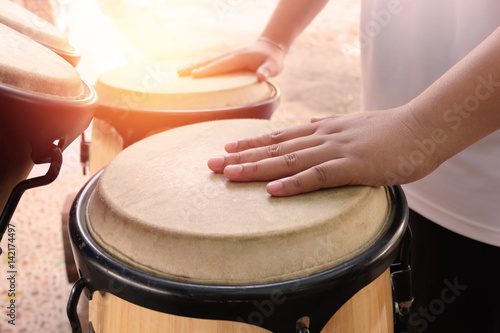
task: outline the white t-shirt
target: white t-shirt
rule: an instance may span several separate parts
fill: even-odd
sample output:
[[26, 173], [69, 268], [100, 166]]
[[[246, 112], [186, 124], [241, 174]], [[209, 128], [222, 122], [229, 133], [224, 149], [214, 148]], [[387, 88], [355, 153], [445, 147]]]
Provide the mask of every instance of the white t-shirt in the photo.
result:
[[[494, 0], [362, 0], [360, 35], [362, 73], [361, 110], [385, 109], [405, 104], [418, 95], [481, 42], [500, 25], [500, 1]], [[496, 131], [447, 161], [431, 174], [423, 179], [403, 187], [411, 208], [427, 218], [454, 232], [485, 243], [500, 246], [500, 131]]]

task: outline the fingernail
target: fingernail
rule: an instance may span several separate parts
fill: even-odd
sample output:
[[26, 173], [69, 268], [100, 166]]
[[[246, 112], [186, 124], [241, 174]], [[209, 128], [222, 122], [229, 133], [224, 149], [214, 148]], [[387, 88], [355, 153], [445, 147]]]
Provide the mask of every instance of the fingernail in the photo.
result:
[[233, 142], [229, 142], [225, 144], [225, 150], [229, 152], [232, 151], [236, 150], [238, 146], [238, 142], [236, 141], [231, 141]]
[[223, 156], [219, 156], [217, 157], [211, 158], [208, 160], [208, 164], [211, 169], [221, 169], [225, 161], [225, 157]]
[[274, 181], [267, 184], [267, 190], [270, 192], [276, 192], [282, 190], [284, 186], [282, 181]]
[[190, 66], [189, 66], [185, 65], [187, 66], [182, 66], [177, 68], [177, 72], [180, 76], [184, 76], [192, 74], [191, 73]]
[[243, 170], [243, 166], [241, 165], [229, 165], [225, 167], [224, 172], [226, 175], [231, 176], [235, 176], [239, 175], [242, 171]]
[[269, 76], [269, 70], [265, 69], [258, 71], [257, 73], [258, 81], [261, 82], [267, 81], [267, 80]]

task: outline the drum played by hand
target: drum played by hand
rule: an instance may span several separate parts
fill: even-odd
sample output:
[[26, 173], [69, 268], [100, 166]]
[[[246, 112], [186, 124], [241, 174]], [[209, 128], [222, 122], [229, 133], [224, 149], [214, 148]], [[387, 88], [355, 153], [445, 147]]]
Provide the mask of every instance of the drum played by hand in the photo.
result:
[[80, 60], [81, 56], [80, 52], [71, 44], [67, 36], [55, 26], [21, 6], [9, 0], [0, 0], [0, 23], [5, 25], [32, 39], [37, 42], [46, 47], [67, 61], [73, 66], [76, 66]]
[[[288, 127], [289, 125], [263, 120], [240, 119], [205, 122], [177, 128], [146, 138], [124, 150], [82, 190], [74, 203], [70, 223], [70, 235], [74, 253], [82, 278], [78, 284], [92, 292], [90, 320], [96, 332], [160, 332], [166, 329], [177, 332], [295, 332], [295, 325], [305, 325], [312, 332], [392, 332], [393, 306], [388, 268], [398, 252], [407, 223], [405, 200], [399, 188], [357, 186], [323, 190], [286, 198], [269, 197], [263, 182], [234, 183], [208, 169], [205, 163], [209, 158], [222, 153], [226, 142]], [[124, 313], [133, 314], [133, 319], [126, 320]]]
[[110, 162], [124, 148], [150, 135], [169, 129], [198, 122], [220, 119], [241, 118], [256, 118], [269, 119], [278, 105], [280, 94], [276, 85], [268, 82], [258, 82], [254, 73], [237, 73], [215, 77], [199, 79], [177, 76], [178, 62], [155, 62], [141, 65], [129, 65], [113, 69], [100, 75], [95, 86], [100, 98], [100, 103], [93, 125], [90, 149], [90, 173], [94, 174]]
[[17, 184], [26, 179], [34, 164], [38, 164], [51, 162], [51, 154], [55, 141], [62, 152], [90, 124], [97, 102], [97, 97], [93, 88], [84, 82], [73, 66], [56, 54], [30, 38], [0, 23], [0, 54], [0, 121], [0, 208], [4, 208], [8, 198]]

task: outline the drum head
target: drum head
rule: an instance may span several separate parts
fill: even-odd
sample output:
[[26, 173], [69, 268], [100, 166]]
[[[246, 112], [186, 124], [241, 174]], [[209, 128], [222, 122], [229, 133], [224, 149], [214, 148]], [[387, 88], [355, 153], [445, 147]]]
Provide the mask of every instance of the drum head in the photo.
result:
[[389, 202], [387, 188], [359, 186], [323, 190], [285, 198], [270, 197], [266, 191], [264, 182], [232, 183], [222, 175], [212, 173], [206, 166], [207, 159], [223, 153], [224, 142], [285, 128], [289, 125], [262, 120], [227, 120], [202, 123], [174, 129], [138, 142], [119, 154], [106, 168], [90, 201], [87, 213], [88, 227], [93, 238], [110, 254], [130, 266], [147, 273], [173, 280], [215, 285], [236, 285], [275, 282], [305, 276], [332, 268], [360, 254], [377, 241], [389, 226]]
[[269, 119], [279, 103], [280, 93], [278, 88], [270, 82], [258, 82], [255, 74], [246, 72], [229, 74], [213, 77], [196, 79], [191, 77], [179, 77], [177, 72], [180, 62], [155, 62], [144, 64], [123, 66], [104, 73], [99, 77], [95, 87], [100, 99], [100, 103], [96, 117], [104, 120], [113, 126], [120, 134], [124, 140], [126, 146], [152, 134], [165, 130], [194, 123], [219, 119], [250, 118]]
[[31, 145], [33, 149], [32, 157], [35, 163], [44, 163], [44, 157], [51, 148], [55, 140], [63, 140], [63, 149], [87, 128], [97, 105], [97, 97], [92, 87], [83, 82], [78, 72], [70, 64], [53, 52], [22, 34], [0, 23], [0, 50], [2, 54], [0, 61], [0, 129], [10, 131], [24, 137]]
[[56, 27], [18, 4], [8, 0], [0, 0], [0, 23], [10, 27], [15, 30], [29, 37], [39, 43], [50, 49], [66, 60], [74, 66], [80, 61], [80, 54], [69, 42], [65, 34]]
[[174, 62], [156, 62], [151, 63], [119, 67], [101, 74], [96, 83], [96, 90], [100, 97], [100, 104], [126, 109], [149, 110], [204, 110], [228, 108], [253, 104], [266, 99], [271, 95], [269, 85], [264, 82], [258, 82], [256, 75], [250, 72], [232, 73], [213, 77], [201, 78], [194, 78], [190, 76], [179, 76], [176, 71], [180, 63]]
[[[408, 210], [401, 187], [378, 188], [350, 187], [321, 191], [289, 198], [272, 198], [266, 192], [264, 183], [233, 183], [209, 171], [206, 165], [207, 158], [223, 153], [223, 144], [228, 141], [289, 126], [262, 120], [223, 120], [191, 125], [153, 136], [126, 149], [101, 173], [97, 174], [79, 193], [73, 204], [70, 215], [69, 232], [75, 258], [81, 277], [79, 286], [85, 285], [91, 296], [96, 291], [108, 292], [136, 305], [165, 313], [196, 318], [250, 322], [260, 313], [258, 326], [277, 333], [294, 332], [297, 319], [307, 316], [311, 318], [311, 332], [319, 332], [337, 310], [359, 290], [377, 278], [394, 262], [407, 227]], [[269, 310], [264, 317], [262, 308]]]
[[2, 38], [0, 41], [0, 48], [2, 51], [2, 57], [0, 60], [0, 84], [7, 85], [17, 89], [36, 94], [64, 99], [81, 99], [84, 94], [84, 89], [82, 85], [80, 75], [72, 66], [57, 55], [24, 35], [0, 23], [0, 31]]

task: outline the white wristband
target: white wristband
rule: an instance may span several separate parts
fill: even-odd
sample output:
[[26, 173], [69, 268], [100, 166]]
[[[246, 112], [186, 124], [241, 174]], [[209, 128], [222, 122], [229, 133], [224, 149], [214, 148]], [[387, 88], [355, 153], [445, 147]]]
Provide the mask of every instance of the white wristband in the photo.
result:
[[263, 36], [261, 36], [256, 40], [259, 40], [264, 41], [273, 45], [277, 47], [282, 51], [285, 52], [285, 50], [284, 46], [267, 37]]

